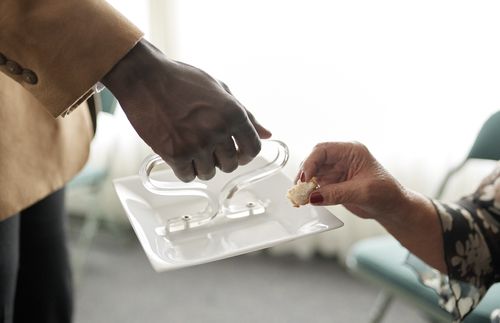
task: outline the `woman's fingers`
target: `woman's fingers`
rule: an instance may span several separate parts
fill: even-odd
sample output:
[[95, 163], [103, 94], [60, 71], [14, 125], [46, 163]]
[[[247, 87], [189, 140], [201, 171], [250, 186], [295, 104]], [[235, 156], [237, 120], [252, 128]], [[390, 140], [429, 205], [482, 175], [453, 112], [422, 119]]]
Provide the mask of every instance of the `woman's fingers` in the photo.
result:
[[294, 180], [294, 184], [297, 184], [300, 180], [300, 182], [304, 182], [305, 180], [305, 176], [303, 171], [301, 169], [298, 174], [296, 176]]
[[356, 198], [356, 185], [351, 181], [344, 182], [338, 183], [322, 186], [318, 189], [312, 192], [309, 199], [311, 204], [318, 205], [336, 205], [350, 203], [355, 203], [354, 199]]
[[322, 165], [326, 163], [327, 155], [326, 146], [320, 144], [315, 146], [315, 147], [311, 153], [304, 161], [301, 170], [298, 175], [299, 179], [302, 175], [303, 181], [310, 181], [312, 177], [316, 176]]
[[337, 182], [346, 180], [353, 176], [366, 166], [374, 162], [374, 160], [367, 148], [362, 144], [355, 142], [327, 142], [318, 144], [304, 162], [302, 168], [306, 182], [315, 176], [319, 178], [325, 176], [329, 176], [329, 180]]

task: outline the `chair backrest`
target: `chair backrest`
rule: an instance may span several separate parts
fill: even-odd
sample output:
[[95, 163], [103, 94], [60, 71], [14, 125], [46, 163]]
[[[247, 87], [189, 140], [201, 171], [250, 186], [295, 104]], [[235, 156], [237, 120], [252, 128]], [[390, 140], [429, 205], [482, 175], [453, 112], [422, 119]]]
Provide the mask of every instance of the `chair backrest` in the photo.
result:
[[118, 102], [117, 100], [110, 91], [106, 88], [105, 88], [99, 92], [99, 94], [101, 102], [101, 111], [106, 113], [113, 114], [114, 114]]
[[[470, 159], [474, 158], [477, 159], [500, 160], [500, 110], [487, 119], [480, 130], [472, 147], [466, 159]], [[500, 322], [500, 309], [496, 309], [491, 314], [490, 318], [491, 322]]]
[[469, 152], [464, 161], [454, 168], [449, 170], [439, 187], [435, 196], [437, 199], [442, 198], [445, 188], [452, 176], [460, 170], [467, 160], [472, 159], [500, 160], [500, 110], [488, 118], [481, 128]]
[[496, 112], [496, 113], [489, 117], [482, 127], [466, 159], [474, 158], [479, 159], [500, 160], [500, 111]]

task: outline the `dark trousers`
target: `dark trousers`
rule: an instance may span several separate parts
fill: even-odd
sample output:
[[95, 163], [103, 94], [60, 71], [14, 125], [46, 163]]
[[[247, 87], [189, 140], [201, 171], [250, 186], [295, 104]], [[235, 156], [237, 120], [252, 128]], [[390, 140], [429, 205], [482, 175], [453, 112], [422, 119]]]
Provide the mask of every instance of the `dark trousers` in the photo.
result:
[[72, 289], [69, 259], [64, 230], [64, 190], [60, 190], [14, 216], [0, 222], [0, 323], [19, 323], [23, 322], [38, 323], [65, 323], [71, 321], [72, 313]]

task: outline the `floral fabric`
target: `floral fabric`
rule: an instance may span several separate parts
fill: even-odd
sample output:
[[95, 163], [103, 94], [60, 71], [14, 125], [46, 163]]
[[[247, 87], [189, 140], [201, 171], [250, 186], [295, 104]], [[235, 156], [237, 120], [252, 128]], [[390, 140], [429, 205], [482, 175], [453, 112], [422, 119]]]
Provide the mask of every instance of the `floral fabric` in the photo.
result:
[[435, 200], [433, 202], [440, 217], [442, 226], [445, 258], [448, 270], [448, 277], [427, 266], [421, 266], [415, 257], [409, 256], [408, 263], [418, 272], [421, 282], [437, 291], [441, 297], [440, 304], [444, 309], [451, 313], [457, 322], [461, 320], [476, 307], [490, 286], [496, 282], [500, 281], [500, 161], [494, 172], [484, 179], [475, 193], [462, 199], [455, 203], [451, 203]]

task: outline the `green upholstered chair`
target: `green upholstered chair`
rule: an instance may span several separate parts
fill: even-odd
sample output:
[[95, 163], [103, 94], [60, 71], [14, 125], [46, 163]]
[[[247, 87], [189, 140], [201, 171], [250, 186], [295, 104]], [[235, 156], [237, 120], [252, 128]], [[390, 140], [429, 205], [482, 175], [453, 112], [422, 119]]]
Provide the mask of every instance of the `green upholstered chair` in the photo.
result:
[[500, 110], [487, 119], [480, 130], [472, 147], [465, 159], [458, 165], [448, 172], [437, 191], [436, 196], [438, 198], [442, 197], [444, 191], [449, 181], [457, 172], [461, 170], [464, 165], [468, 160], [473, 159], [500, 160]]
[[[110, 169], [110, 162], [111, 158], [108, 158], [104, 164], [96, 166], [89, 164], [69, 183], [69, 187], [72, 188], [86, 186], [93, 186], [98, 187], [107, 176]], [[94, 104], [99, 112], [113, 115], [116, 110], [118, 101], [108, 89], [105, 88], [94, 96]], [[111, 157], [110, 153], [107, 157]]]
[[[453, 319], [448, 313], [439, 307], [437, 294], [429, 288], [422, 285], [419, 281], [415, 272], [405, 262], [409, 251], [403, 247], [393, 238], [389, 236], [384, 236], [362, 240], [354, 245], [349, 252], [347, 259], [347, 265], [350, 272], [359, 277], [375, 284], [382, 288], [372, 309], [369, 320], [373, 323], [381, 322], [392, 301], [396, 297], [413, 305], [424, 313], [431, 322], [449, 322]], [[464, 165], [467, 160], [474, 159], [500, 160], [500, 111], [491, 116], [483, 125], [470, 151], [463, 162], [448, 172], [438, 190], [437, 198], [441, 197], [449, 181]], [[464, 322], [471, 323], [490, 322], [490, 315], [493, 310], [500, 308], [500, 285], [496, 284], [490, 289], [485, 297], [474, 311], [468, 315]]]
[[[83, 224], [79, 234], [73, 255], [73, 265], [75, 280], [78, 283], [82, 272], [88, 250], [99, 228], [99, 224], [103, 219], [102, 208], [99, 197], [101, 191], [104, 183], [109, 177], [114, 154], [115, 144], [112, 139], [106, 150], [106, 155], [103, 162], [94, 164], [88, 163], [83, 169], [68, 185], [68, 189], [72, 190], [85, 188], [86, 209]], [[115, 113], [118, 101], [108, 89], [105, 88], [94, 96], [94, 103], [98, 112], [112, 115]]]

